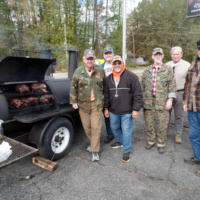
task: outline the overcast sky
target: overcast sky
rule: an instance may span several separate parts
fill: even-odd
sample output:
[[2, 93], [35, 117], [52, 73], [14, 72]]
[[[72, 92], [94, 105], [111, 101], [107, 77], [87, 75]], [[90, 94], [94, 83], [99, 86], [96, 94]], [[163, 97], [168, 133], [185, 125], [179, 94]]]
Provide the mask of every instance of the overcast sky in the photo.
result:
[[126, 7], [127, 13], [128, 15], [136, 6], [137, 8], [138, 3], [142, 1], [143, 0], [126, 0], [126, 5], [127, 3]]

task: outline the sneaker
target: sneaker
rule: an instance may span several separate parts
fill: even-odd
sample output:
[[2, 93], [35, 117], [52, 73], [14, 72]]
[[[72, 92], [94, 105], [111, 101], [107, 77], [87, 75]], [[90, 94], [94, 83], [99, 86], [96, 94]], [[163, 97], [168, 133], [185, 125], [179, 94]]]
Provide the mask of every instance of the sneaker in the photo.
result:
[[184, 159], [184, 162], [192, 165], [197, 164], [199, 165], [200, 163], [200, 161], [195, 159], [194, 158], [193, 156], [192, 158], [188, 159]]
[[123, 162], [129, 162], [130, 160], [130, 152], [126, 153], [124, 153], [123, 156]]
[[99, 160], [99, 156], [98, 152], [92, 152], [92, 161]]
[[120, 142], [116, 142], [112, 144], [111, 147], [114, 148], [118, 148], [122, 147], [122, 144]]
[[91, 147], [90, 144], [87, 148], [87, 151], [91, 152]]
[[145, 148], [148, 150], [150, 150], [155, 144], [156, 143], [152, 144], [152, 145], [147, 142]]
[[181, 136], [175, 136], [175, 143], [177, 144], [181, 144], [182, 142]]
[[158, 151], [161, 155], [162, 154], [166, 152], [165, 147], [158, 147]]

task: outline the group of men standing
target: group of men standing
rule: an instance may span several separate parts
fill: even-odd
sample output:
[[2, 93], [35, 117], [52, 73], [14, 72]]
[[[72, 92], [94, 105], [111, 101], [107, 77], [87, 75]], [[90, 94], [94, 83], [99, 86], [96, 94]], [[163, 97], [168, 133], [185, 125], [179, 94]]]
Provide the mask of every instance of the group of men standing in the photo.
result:
[[[131, 145], [133, 126], [133, 119], [137, 118], [140, 108], [143, 107], [143, 112], [145, 121], [147, 140], [145, 148], [149, 150], [156, 144], [159, 153], [164, 153], [166, 144], [167, 136], [169, 129], [171, 111], [173, 106], [175, 115], [175, 143], [182, 144], [182, 134], [184, 115], [184, 110], [188, 112], [188, 116], [190, 131], [190, 139], [195, 157], [184, 161], [193, 164], [200, 164], [200, 41], [197, 42], [198, 56], [191, 65], [182, 59], [183, 52], [181, 47], [172, 47], [171, 54], [172, 61], [165, 64], [162, 62], [164, 55], [162, 48], [155, 48], [152, 53], [153, 64], [147, 67], [143, 73], [141, 83], [139, 81], [137, 76], [132, 72], [127, 70], [121, 57], [119, 56], [114, 56], [114, 50], [110, 47], [106, 47], [103, 51], [105, 62], [101, 66], [95, 65], [95, 54], [93, 50], [89, 49], [85, 50], [83, 58], [84, 65], [80, 67], [75, 71], [73, 76], [70, 94], [70, 102], [75, 109], [79, 109], [80, 115], [84, 130], [91, 143], [86, 150], [92, 152], [92, 161], [99, 160], [101, 125], [101, 120], [102, 110], [105, 117], [107, 136], [104, 142], [109, 143], [115, 138], [116, 142], [111, 145], [112, 148], [118, 148], [123, 147], [123, 161], [127, 163], [130, 159]], [[154, 125], [157, 124], [157, 133]]]

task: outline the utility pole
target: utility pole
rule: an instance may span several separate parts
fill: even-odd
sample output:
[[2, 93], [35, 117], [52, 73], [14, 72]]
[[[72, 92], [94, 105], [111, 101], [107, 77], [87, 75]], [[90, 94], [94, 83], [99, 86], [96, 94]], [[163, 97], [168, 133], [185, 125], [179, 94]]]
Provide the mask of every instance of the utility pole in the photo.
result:
[[135, 55], [135, 45], [134, 32], [134, 28], [133, 17], [132, 19], [132, 24], [133, 38], [133, 52], [134, 64], [134, 68], [136, 68]]
[[68, 69], [68, 59], [67, 46], [67, 36], [66, 29], [66, 25], [64, 22], [64, 28], [65, 40], [65, 44], [66, 58], [66, 65], [67, 69], [66, 70]]
[[122, 57], [124, 58], [122, 58], [124, 62], [125, 65], [126, 61], [126, 0], [123, 0], [123, 38], [122, 42], [123, 40], [122, 44], [123, 48], [122, 46]]

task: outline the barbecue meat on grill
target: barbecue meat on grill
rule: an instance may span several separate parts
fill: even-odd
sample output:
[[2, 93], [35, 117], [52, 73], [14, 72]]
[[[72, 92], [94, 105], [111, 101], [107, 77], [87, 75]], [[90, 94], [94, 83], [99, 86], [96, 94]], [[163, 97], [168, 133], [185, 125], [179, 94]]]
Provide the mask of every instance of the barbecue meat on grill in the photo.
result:
[[54, 100], [54, 96], [52, 95], [43, 95], [39, 97], [39, 101], [44, 104], [47, 103], [52, 102], [50, 101]]
[[15, 88], [16, 92], [23, 93], [30, 92], [29, 87], [25, 84], [19, 84], [18, 86], [17, 84]]
[[22, 99], [16, 98], [10, 98], [8, 101], [9, 106], [14, 109], [15, 108], [19, 108], [17, 109], [24, 107], [24, 103]]
[[33, 83], [35, 84], [31, 84], [31, 87], [33, 91], [37, 92], [41, 92], [48, 93], [46, 84], [42, 83]]
[[29, 98], [24, 98], [23, 101], [24, 107], [33, 106], [31, 105], [36, 105], [38, 102], [38, 98], [36, 97], [27, 97]]

